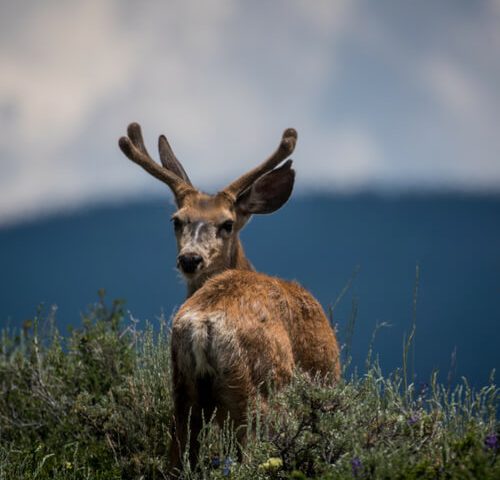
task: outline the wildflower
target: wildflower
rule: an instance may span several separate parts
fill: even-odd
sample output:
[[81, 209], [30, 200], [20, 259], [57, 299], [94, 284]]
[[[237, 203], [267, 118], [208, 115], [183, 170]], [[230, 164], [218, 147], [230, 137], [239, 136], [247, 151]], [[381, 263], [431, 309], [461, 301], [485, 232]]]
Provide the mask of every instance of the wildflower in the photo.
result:
[[420, 419], [420, 417], [418, 413], [411, 414], [407, 421], [408, 425], [413, 426], [411, 425], [415, 425]]
[[232, 459], [230, 457], [226, 457], [224, 461], [223, 474], [223, 476], [229, 476], [231, 472], [231, 466], [233, 463]]
[[67, 470], [71, 470], [73, 467], [72, 463], [68, 461], [66, 461], [65, 464], [65, 469]]
[[277, 457], [271, 457], [265, 462], [259, 465], [259, 468], [270, 471], [277, 470], [283, 466], [283, 462], [281, 458]]
[[353, 476], [356, 477], [358, 476], [362, 468], [362, 463], [358, 456], [352, 459], [351, 464]]
[[486, 448], [491, 449], [496, 451], [499, 449], [500, 445], [498, 437], [496, 434], [493, 433], [486, 436], [484, 442]]
[[428, 384], [424, 382], [420, 382], [419, 387], [419, 396], [425, 396], [428, 390], [429, 386]]
[[218, 456], [216, 456], [212, 458], [211, 463], [212, 468], [219, 468], [220, 464], [221, 464], [220, 459]]

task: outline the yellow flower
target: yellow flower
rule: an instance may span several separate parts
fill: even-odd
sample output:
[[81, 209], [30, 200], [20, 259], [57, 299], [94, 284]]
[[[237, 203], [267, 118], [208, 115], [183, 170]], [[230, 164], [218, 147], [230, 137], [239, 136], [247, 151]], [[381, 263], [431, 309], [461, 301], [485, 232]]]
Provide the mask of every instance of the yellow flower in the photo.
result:
[[265, 462], [259, 465], [259, 469], [260, 468], [264, 470], [277, 470], [283, 466], [283, 462], [281, 458], [275, 457], [271, 457]]
[[68, 461], [66, 461], [65, 464], [65, 469], [67, 470], [71, 470], [73, 467], [72, 463]]

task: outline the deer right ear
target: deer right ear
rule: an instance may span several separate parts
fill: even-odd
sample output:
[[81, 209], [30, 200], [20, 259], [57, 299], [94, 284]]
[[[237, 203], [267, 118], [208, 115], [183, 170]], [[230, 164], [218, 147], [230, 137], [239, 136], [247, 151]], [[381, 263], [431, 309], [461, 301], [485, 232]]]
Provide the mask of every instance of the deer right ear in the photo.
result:
[[265, 214], [274, 212], [284, 205], [290, 196], [293, 189], [295, 175], [295, 171], [291, 168], [292, 160], [288, 160], [283, 166], [261, 176], [248, 188], [239, 196], [236, 202], [236, 206], [241, 213], [246, 214]]

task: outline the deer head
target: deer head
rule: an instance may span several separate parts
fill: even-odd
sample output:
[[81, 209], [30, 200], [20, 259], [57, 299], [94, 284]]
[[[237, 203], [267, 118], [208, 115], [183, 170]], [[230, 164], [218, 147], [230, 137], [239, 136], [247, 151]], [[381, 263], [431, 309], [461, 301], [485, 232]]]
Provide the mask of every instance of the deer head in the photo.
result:
[[194, 187], [180, 162], [176, 157], [165, 136], [160, 136], [158, 145], [161, 165], [155, 162], [147, 152], [140, 127], [137, 123], [132, 123], [127, 130], [128, 137], [121, 137], [118, 144], [125, 155], [152, 175], [168, 185], [173, 192], [178, 210], [171, 216], [178, 247], [177, 266], [187, 281], [189, 296], [213, 275], [227, 269], [253, 269], [245, 256], [239, 240], [239, 233], [252, 215], [272, 213], [281, 207], [288, 200], [293, 188], [295, 172], [291, 167], [292, 160], [284, 162], [293, 151], [297, 140], [297, 132], [293, 129], [285, 130], [278, 148], [267, 160], [248, 172], [214, 195], [205, 194]]

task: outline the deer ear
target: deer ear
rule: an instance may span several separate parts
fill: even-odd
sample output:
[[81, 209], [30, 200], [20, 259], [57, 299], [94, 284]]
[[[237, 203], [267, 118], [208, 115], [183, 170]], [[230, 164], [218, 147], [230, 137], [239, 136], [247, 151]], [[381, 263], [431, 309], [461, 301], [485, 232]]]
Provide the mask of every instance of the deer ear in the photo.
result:
[[295, 172], [291, 167], [292, 161], [288, 160], [283, 166], [261, 176], [248, 188], [239, 196], [236, 202], [237, 208], [244, 214], [265, 214], [274, 212], [284, 205], [290, 196], [294, 185]]

